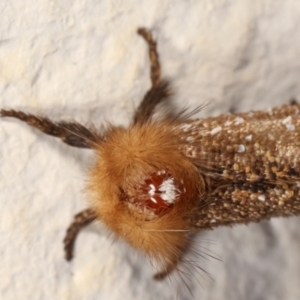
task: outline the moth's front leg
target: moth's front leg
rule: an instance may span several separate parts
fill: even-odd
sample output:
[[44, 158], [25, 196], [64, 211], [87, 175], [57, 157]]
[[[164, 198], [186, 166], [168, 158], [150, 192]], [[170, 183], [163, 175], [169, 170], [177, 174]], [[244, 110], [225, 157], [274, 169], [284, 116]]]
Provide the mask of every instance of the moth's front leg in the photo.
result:
[[65, 143], [71, 146], [82, 148], [92, 148], [93, 144], [97, 143], [97, 141], [101, 140], [101, 137], [91, 130], [78, 123], [74, 122], [69, 122], [61, 121], [56, 123], [45, 117], [36, 116], [19, 111], [11, 110], [6, 110], [2, 109], [0, 112], [0, 117], [11, 117], [16, 118], [38, 129], [44, 133], [48, 135], [54, 136], [59, 138]]
[[136, 111], [133, 120], [133, 124], [140, 123], [145, 123], [150, 119], [153, 114], [155, 107], [164, 100], [168, 98], [170, 94], [168, 82], [161, 80], [161, 70], [158, 53], [156, 47], [156, 43], [153, 38], [151, 32], [144, 28], [138, 28], [138, 34], [142, 36], [145, 40], [148, 45], [150, 62], [150, 68], [151, 88], [148, 90], [139, 106]]
[[159, 281], [164, 279], [168, 276], [174, 271], [177, 269], [178, 261], [179, 260], [175, 260], [173, 263], [165, 267], [166, 268], [156, 273], [153, 277], [155, 280]]
[[139, 28], [137, 32], [138, 34], [144, 38], [148, 45], [150, 62], [151, 69], [150, 70], [150, 75], [152, 86], [152, 87], [157, 86], [158, 86], [161, 80], [161, 68], [159, 60], [159, 55], [158, 55], [156, 42], [153, 38], [151, 32], [144, 28]]
[[88, 225], [96, 219], [96, 214], [94, 210], [92, 209], [87, 209], [83, 211], [74, 216], [74, 220], [68, 228], [67, 231], [66, 235], [63, 242], [64, 244], [65, 257], [69, 262], [73, 257], [73, 251], [76, 238], [78, 234], [82, 228], [87, 226]]

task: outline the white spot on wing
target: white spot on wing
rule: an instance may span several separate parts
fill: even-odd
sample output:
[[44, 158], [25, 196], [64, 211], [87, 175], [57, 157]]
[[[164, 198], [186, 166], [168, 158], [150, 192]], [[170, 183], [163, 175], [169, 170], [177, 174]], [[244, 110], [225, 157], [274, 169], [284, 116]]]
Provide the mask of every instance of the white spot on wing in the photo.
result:
[[286, 124], [286, 127], [288, 131], [294, 131], [295, 129], [295, 125], [293, 124]]
[[210, 131], [211, 135], [215, 135], [216, 134], [222, 130], [222, 127], [220, 126], [218, 126], [216, 127]]
[[289, 116], [285, 118], [282, 122], [282, 124], [287, 124], [291, 123], [292, 119], [291, 116]]
[[236, 117], [235, 120], [235, 125], [238, 125], [244, 123], [244, 119], [241, 117]]
[[291, 116], [289, 116], [285, 118], [282, 122], [282, 125], [283, 123], [286, 127], [288, 131], [294, 131], [295, 129], [295, 127], [293, 123], [292, 124], [292, 120]]
[[196, 139], [190, 136], [186, 138], [186, 141], [188, 142], [192, 142]]
[[240, 144], [237, 152], [240, 153], [245, 152], [245, 146], [242, 144]]
[[182, 131], [186, 132], [191, 128], [191, 124], [187, 124], [185, 123], [183, 124], [178, 128], [180, 128], [184, 130]]
[[274, 140], [275, 139], [274, 135], [269, 133], [268, 136], [269, 140]]

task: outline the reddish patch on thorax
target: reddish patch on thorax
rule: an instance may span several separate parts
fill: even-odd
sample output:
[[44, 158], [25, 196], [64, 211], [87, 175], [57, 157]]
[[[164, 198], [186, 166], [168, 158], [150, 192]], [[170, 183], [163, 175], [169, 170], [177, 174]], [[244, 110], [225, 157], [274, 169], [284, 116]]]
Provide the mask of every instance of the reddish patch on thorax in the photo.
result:
[[156, 215], [161, 215], [169, 211], [180, 198], [181, 194], [185, 193], [186, 191], [183, 185], [183, 182], [177, 183], [170, 173], [164, 170], [154, 172], [149, 175], [140, 186], [137, 187], [135, 197], [130, 197], [129, 202], [134, 205], [142, 212], [146, 213], [150, 211]]

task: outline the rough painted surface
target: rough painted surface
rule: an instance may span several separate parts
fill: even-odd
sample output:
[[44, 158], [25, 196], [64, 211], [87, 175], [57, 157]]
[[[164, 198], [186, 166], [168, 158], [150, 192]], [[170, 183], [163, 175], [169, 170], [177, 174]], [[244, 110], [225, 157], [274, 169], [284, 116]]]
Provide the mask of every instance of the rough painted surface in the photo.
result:
[[[173, 82], [174, 102], [179, 108], [187, 104], [193, 108], [207, 100], [211, 105], [199, 116], [214, 115], [233, 109], [240, 111], [266, 108], [284, 103], [293, 98], [300, 98], [300, 2], [291, 0], [232, 1], [228, 0], [176, 1], [98, 1], [94, 0], [32, 1], [5, 0], [0, 2], [0, 107], [22, 109], [30, 112], [48, 115], [54, 118], [73, 118], [84, 123], [92, 122], [97, 125], [106, 120], [125, 125], [150, 83], [148, 77], [148, 61], [145, 43], [135, 32], [138, 26], [153, 28], [163, 66], [163, 74]], [[158, 283], [152, 280], [153, 271], [148, 263], [121, 242], [114, 243], [101, 226], [91, 226], [80, 235], [77, 243], [75, 260], [69, 264], [63, 260], [62, 241], [66, 229], [74, 214], [84, 207], [84, 189], [85, 172], [94, 159], [88, 150], [74, 149], [12, 120], [0, 120], [0, 260], [0, 298], [5, 300], [32, 299], [173, 299], [178, 292], [178, 299], [191, 299], [190, 294], [175, 280]], [[198, 261], [211, 274], [215, 282], [204, 275], [190, 281], [190, 286], [196, 299], [230, 300], [249, 299], [279, 299], [292, 300], [300, 298], [300, 248], [299, 217], [251, 225], [217, 229], [203, 234], [196, 239], [200, 246], [207, 247], [223, 260]]]

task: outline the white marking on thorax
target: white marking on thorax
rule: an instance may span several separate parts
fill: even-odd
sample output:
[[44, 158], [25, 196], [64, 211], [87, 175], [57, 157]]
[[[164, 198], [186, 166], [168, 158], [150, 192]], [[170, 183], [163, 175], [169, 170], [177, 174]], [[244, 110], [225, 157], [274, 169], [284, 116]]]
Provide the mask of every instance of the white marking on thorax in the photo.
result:
[[149, 192], [150, 196], [154, 196], [155, 194], [155, 190], [156, 192], [155, 187], [153, 184], [150, 184], [149, 187], [150, 187]]
[[168, 178], [167, 180], [163, 181], [159, 188], [159, 191], [162, 192], [161, 197], [164, 200], [170, 203], [174, 203], [176, 196], [176, 188], [174, 184], [174, 179], [172, 178]]
[[150, 198], [152, 202], [157, 203], [157, 202], [154, 197], [152, 197]]

